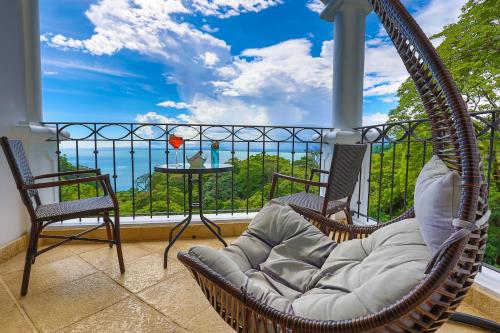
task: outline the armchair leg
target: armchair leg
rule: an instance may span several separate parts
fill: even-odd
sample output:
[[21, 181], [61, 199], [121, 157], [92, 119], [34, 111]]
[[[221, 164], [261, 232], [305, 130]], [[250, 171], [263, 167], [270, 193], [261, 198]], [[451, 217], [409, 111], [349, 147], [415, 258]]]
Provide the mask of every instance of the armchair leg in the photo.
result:
[[122, 251], [121, 242], [120, 232], [119, 211], [115, 210], [114, 216], [115, 224], [114, 229], [114, 233], [113, 237], [116, 245], [117, 253], [120, 269], [121, 274], [125, 273], [125, 268]]
[[26, 255], [23, 276], [21, 290], [21, 296], [25, 296], [27, 294], [30, 277], [31, 267], [35, 257], [36, 247], [35, 243], [38, 239], [38, 224], [32, 221], [28, 244], [28, 247], [26, 251]]
[[104, 214], [104, 220], [106, 224], [105, 225], [106, 227], [107, 237], [110, 242], [109, 243], [109, 247], [112, 248], [113, 246], [113, 239], [112, 232], [111, 228], [110, 221], [109, 213], [107, 212], [105, 213]]
[[35, 264], [36, 258], [36, 254], [38, 249], [39, 237], [39, 236], [42, 231], [42, 224], [38, 224], [40, 225], [37, 225], [37, 230], [35, 234], [34, 247], [32, 259], [32, 264]]

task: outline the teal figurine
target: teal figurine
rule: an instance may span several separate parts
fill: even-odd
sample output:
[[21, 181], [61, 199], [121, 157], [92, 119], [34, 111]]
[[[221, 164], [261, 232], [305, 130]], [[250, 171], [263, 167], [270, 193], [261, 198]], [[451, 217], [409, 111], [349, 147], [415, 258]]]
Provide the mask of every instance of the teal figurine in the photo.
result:
[[217, 167], [219, 164], [219, 141], [213, 141], [211, 145], [211, 165]]

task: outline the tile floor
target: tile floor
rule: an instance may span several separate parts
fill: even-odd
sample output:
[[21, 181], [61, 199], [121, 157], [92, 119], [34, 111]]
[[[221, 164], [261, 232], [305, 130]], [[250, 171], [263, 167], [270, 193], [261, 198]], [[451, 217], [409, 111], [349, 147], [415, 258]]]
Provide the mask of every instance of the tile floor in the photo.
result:
[[[115, 251], [102, 244], [69, 245], [60, 247], [41, 255], [33, 267], [29, 293], [26, 297], [20, 297], [19, 292], [24, 256], [20, 254], [0, 266], [0, 332], [7, 333], [14, 332], [178, 332], [224, 333], [232, 331], [210, 308], [207, 302], [186, 269], [174, 258], [179, 249], [186, 249], [195, 243], [217, 247], [221, 245], [215, 240], [184, 240], [178, 242], [170, 251], [170, 260], [168, 269], [163, 271], [162, 252], [165, 246], [164, 242], [134, 243], [124, 244], [124, 254], [127, 272], [120, 276]], [[481, 332], [481, 330], [455, 324], [447, 324], [439, 332]], [[472, 308], [463, 305], [461, 311], [474, 312]]]

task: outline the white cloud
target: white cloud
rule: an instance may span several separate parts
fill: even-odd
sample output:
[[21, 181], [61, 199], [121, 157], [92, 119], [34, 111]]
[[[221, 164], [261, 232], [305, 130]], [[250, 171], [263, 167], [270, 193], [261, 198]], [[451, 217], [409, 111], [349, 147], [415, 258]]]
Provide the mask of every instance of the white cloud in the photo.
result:
[[[447, 25], [457, 21], [461, 13], [461, 9], [468, 0], [449, 0], [445, 1], [441, 0], [430, 0], [427, 4], [416, 9], [413, 16], [424, 32], [429, 37], [443, 30], [443, 28]], [[381, 26], [378, 36], [383, 37], [387, 36], [385, 29]], [[442, 40], [433, 40], [433, 44], [438, 47]]]
[[321, 0], [308, 0], [307, 5], [306, 3], [307, 8], [314, 12], [319, 13], [321, 13], [325, 7], [325, 6]]
[[459, 16], [461, 13], [461, 9], [468, 0], [449, 0], [445, 1], [441, 0], [431, 0], [429, 4], [419, 9], [414, 15], [416, 20], [428, 36], [430, 36], [439, 32], [447, 25], [457, 21]]
[[165, 107], [167, 108], [186, 109], [190, 107], [190, 105], [186, 103], [182, 102], [176, 102], [167, 100], [167, 101], [162, 102], [157, 104], [159, 106]]
[[[325, 41], [322, 46], [321, 54], [315, 57], [311, 53], [312, 43], [306, 39], [296, 39], [261, 48], [245, 50], [238, 55], [231, 55], [230, 45], [210, 34], [217, 31], [206, 24], [199, 28], [179, 20], [179, 15], [208, 15], [224, 18], [247, 12], [257, 12], [283, 2], [279, 0], [102, 0], [88, 9], [86, 15], [94, 27], [94, 33], [86, 39], [78, 40], [62, 35], [46, 34], [40, 39], [48, 45], [66, 50], [73, 49], [96, 55], [112, 55], [124, 49], [131, 50], [150, 57], [169, 66], [168, 82], [177, 85], [181, 102], [165, 101], [157, 105], [186, 111], [172, 119], [153, 112], [137, 116], [136, 120], [143, 122], [169, 122], [275, 124], [320, 124], [328, 126], [331, 112], [333, 41]], [[408, 75], [392, 44], [385, 38], [377, 37], [366, 42], [364, 96], [376, 96], [383, 102], [392, 103], [397, 89]], [[426, 31], [433, 31], [458, 14], [448, 15], [446, 19], [435, 18], [442, 23], [430, 22], [432, 15], [438, 15], [447, 6], [436, 4], [438, 0], [432, 0], [428, 6], [421, 8], [417, 14]], [[379, 113], [364, 117], [365, 124], [385, 122], [386, 116]], [[311, 0], [306, 3], [309, 9], [318, 12], [323, 6], [320, 1]]]
[[202, 30], [208, 33], [215, 33], [219, 31], [219, 28], [214, 28], [207, 24], [205, 24], [201, 27], [201, 31]]
[[[139, 123], [146, 124], [174, 124], [178, 123], [178, 120], [174, 118], [169, 118], [163, 115], [159, 114], [155, 112], [149, 112], [145, 114], [137, 114], [135, 121]], [[135, 134], [145, 139], [149, 139], [162, 136], [164, 132], [165, 128], [161, 129], [155, 126], [143, 126], [136, 130]]]
[[216, 53], [210, 52], [206, 52], [202, 55], [200, 55], [200, 58], [203, 62], [206, 67], [214, 67], [220, 60]]
[[[394, 96], [402, 82], [409, 76], [392, 43], [387, 37], [385, 30], [381, 26], [381, 31], [377, 37], [367, 40], [366, 49], [364, 91], [364, 96], [381, 96], [380, 100], [384, 102], [391, 103], [395, 101]], [[460, 10], [467, 0], [451, 0], [447, 1], [437, 0], [432, 0], [426, 5], [416, 9], [414, 16], [416, 20], [428, 36], [430, 36], [441, 31], [446, 25], [457, 21], [461, 12]], [[442, 40], [433, 40], [434, 45], [438, 45]]]
[[174, 118], [169, 118], [163, 115], [161, 115], [155, 112], [149, 112], [145, 114], [138, 114], [134, 120], [140, 123], [160, 123], [165, 124], [178, 123], [178, 120]]
[[[273, 124], [289, 125], [294, 124], [324, 124], [331, 116], [332, 41], [324, 42], [320, 56], [311, 56], [312, 43], [306, 39], [297, 39], [258, 49], [246, 49], [229, 63], [213, 69], [215, 78], [209, 86], [195, 94], [182, 107], [189, 105], [186, 112], [176, 117], [182, 123], [224, 123], [266, 125]], [[178, 107], [180, 103], [168, 101], [159, 104], [168, 107]]]
[[191, 0], [189, 2], [192, 7], [203, 15], [208, 16], [215, 16], [221, 18], [225, 18], [238, 15], [242, 13], [251, 12], [258, 12], [273, 6], [279, 5], [284, 1], [280, 0], [215, 0], [217, 1], [209, 0]]
[[128, 72], [113, 68], [109, 68], [103, 67], [97, 64], [89, 64], [78, 62], [57, 60], [45, 58], [42, 61], [42, 66], [46, 67], [46, 66], [64, 69], [87, 71], [111, 76], [124, 77], [141, 78], [142, 76], [134, 73]]
[[373, 113], [375, 114], [365, 115], [363, 117], [363, 126], [365, 126], [381, 124], [385, 123], [388, 119], [388, 118], [387, 114], [379, 113]]
[[[65, 49], [77, 49], [96, 55], [111, 55], [123, 49], [127, 49], [152, 56], [158, 56], [171, 61], [179, 61], [182, 57], [193, 53], [200, 48], [206, 49], [211, 47], [216, 48], [228, 49], [226, 43], [184, 22], [179, 22], [171, 16], [177, 14], [189, 14], [193, 10], [184, 6], [183, 2], [176, 0], [102, 0], [92, 6], [84, 13], [94, 26], [94, 34], [87, 39], [79, 40], [59, 35], [44, 34], [48, 45]], [[194, 52], [183, 53], [188, 50], [189, 44]]]
[[392, 96], [388, 97], [382, 97], [378, 99], [385, 103], [394, 103], [398, 101], [399, 99], [395, 96]]
[[58, 74], [58, 72], [54, 71], [43, 71], [43, 74], [47, 76], [53, 76]]
[[375, 38], [367, 40], [365, 50], [365, 66], [364, 89], [364, 96], [380, 96], [388, 98], [393, 97], [400, 85], [409, 76], [399, 56], [391, 42], [381, 38]]
[[[325, 42], [320, 56], [315, 57], [311, 55], [311, 42], [306, 39], [296, 39], [276, 44], [265, 48], [244, 50], [241, 55], [234, 58], [232, 63], [219, 69], [219, 79], [212, 81], [216, 96], [212, 98], [204, 98], [201, 94], [197, 95], [192, 110], [192, 117], [205, 120], [207, 115], [212, 115], [212, 121], [223, 122], [235, 122], [248, 121], [261, 124], [282, 124], [319, 123], [329, 118], [331, 103], [332, 62], [331, 57], [331, 42]], [[219, 112], [215, 110], [226, 110], [229, 112]]]
[[82, 41], [73, 39], [72, 38], [68, 38], [60, 34], [54, 35], [56, 36], [52, 36], [49, 34], [45, 34], [42, 38], [42, 42], [47, 42], [50, 46], [57, 47], [64, 49], [84, 49], [84, 44]]

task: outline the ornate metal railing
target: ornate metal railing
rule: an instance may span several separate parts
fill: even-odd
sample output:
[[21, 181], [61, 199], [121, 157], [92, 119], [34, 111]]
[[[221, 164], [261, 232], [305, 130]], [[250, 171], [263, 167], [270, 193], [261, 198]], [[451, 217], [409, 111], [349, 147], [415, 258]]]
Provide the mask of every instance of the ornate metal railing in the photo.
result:
[[[215, 140], [220, 142], [220, 163], [229, 162], [235, 166], [231, 173], [211, 176], [207, 176], [204, 201], [205, 211], [209, 213], [247, 213], [257, 211], [267, 202], [272, 172], [276, 171], [303, 177], [309, 177], [311, 168], [321, 167], [322, 134], [327, 128], [263, 126], [168, 124], [110, 123], [44, 123], [56, 128], [55, 149], [59, 170], [70, 168], [101, 168], [104, 173], [109, 173], [120, 203], [123, 216], [168, 216], [185, 214], [187, 207], [186, 186], [186, 178], [182, 176], [157, 174], [153, 171], [156, 164], [175, 163], [174, 149], [168, 144], [169, 134], [176, 134], [184, 137], [185, 143], [179, 150], [179, 162], [186, 163], [186, 158], [201, 150], [210, 158], [210, 143]], [[60, 189], [61, 200], [69, 200], [99, 194], [99, 189], [96, 184], [92, 189], [88, 187], [76, 186]], [[281, 193], [299, 191], [291, 184], [281, 188]]]
[[[363, 196], [362, 191], [358, 189], [356, 207], [356, 216], [381, 222], [389, 220], [403, 212], [413, 205], [413, 191], [416, 179], [422, 167], [431, 156], [432, 152], [430, 128], [426, 119], [420, 119], [360, 127], [359, 129], [362, 133], [362, 142], [368, 143], [370, 152], [367, 164], [363, 168], [365, 175], [360, 176], [360, 180], [368, 182], [367, 193]], [[500, 110], [471, 113], [483, 161], [483, 168], [490, 192], [490, 206], [500, 209], [500, 159], [499, 147], [500, 142]]]
[[[167, 216], [184, 214], [187, 207], [185, 191], [186, 179], [182, 177], [158, 175], [153, 172], [155, 165], [174, 162], [173, 148], [167, 143], [169, 135], [175, 133], [184, 137], [185, 143], [179, 151], [180, 161], [185, 162], [187, 157], [202, 149], [210, 157], [210, 143], [215, 140], [220, 141], [221, 161], [234, 164], [236, 168], [229, 174], [212, 176], [206, 188], [207, 211], [215, 214], [228, 213], [247, 213], [259, 210], [267, 200], [272, 172], [276, 171], [296, 176], [309, 177], [311, 168], [322, 168], [323, 133], [331, 129], [305, 127], [218, 125], [111, 123], [44, 123], [56, 128], [55, 150], [59, 170], [70, 168], [100, 168], [111, 175], [113, 184], [121, 202], [123, 214], [133, 216]], [[432, 153], [429, 127], [426, 119], [420, 119], [360, 127], [363, 142], [369, 144], [369, 154], [360, 177], [360, 182], [367, 182], [367, 191], [362, 191], [362, 186], [358, 187], [354, 202], [356, 217], [382, 222], [393, 218], [413, 204], [413, 189], [418, 173]], [[484, 162], [485, 177], [495, 200], [500, 181], [498, 143], [500, 139], [500, 110], [472, 113], [472, 115]], [[100, 189], [96, 185], [92, 191], [78, 187], [60, 190], [62, 200], [98, 194]], [[281, 188], [280, 194], [302, 190], [291, 184]]]

